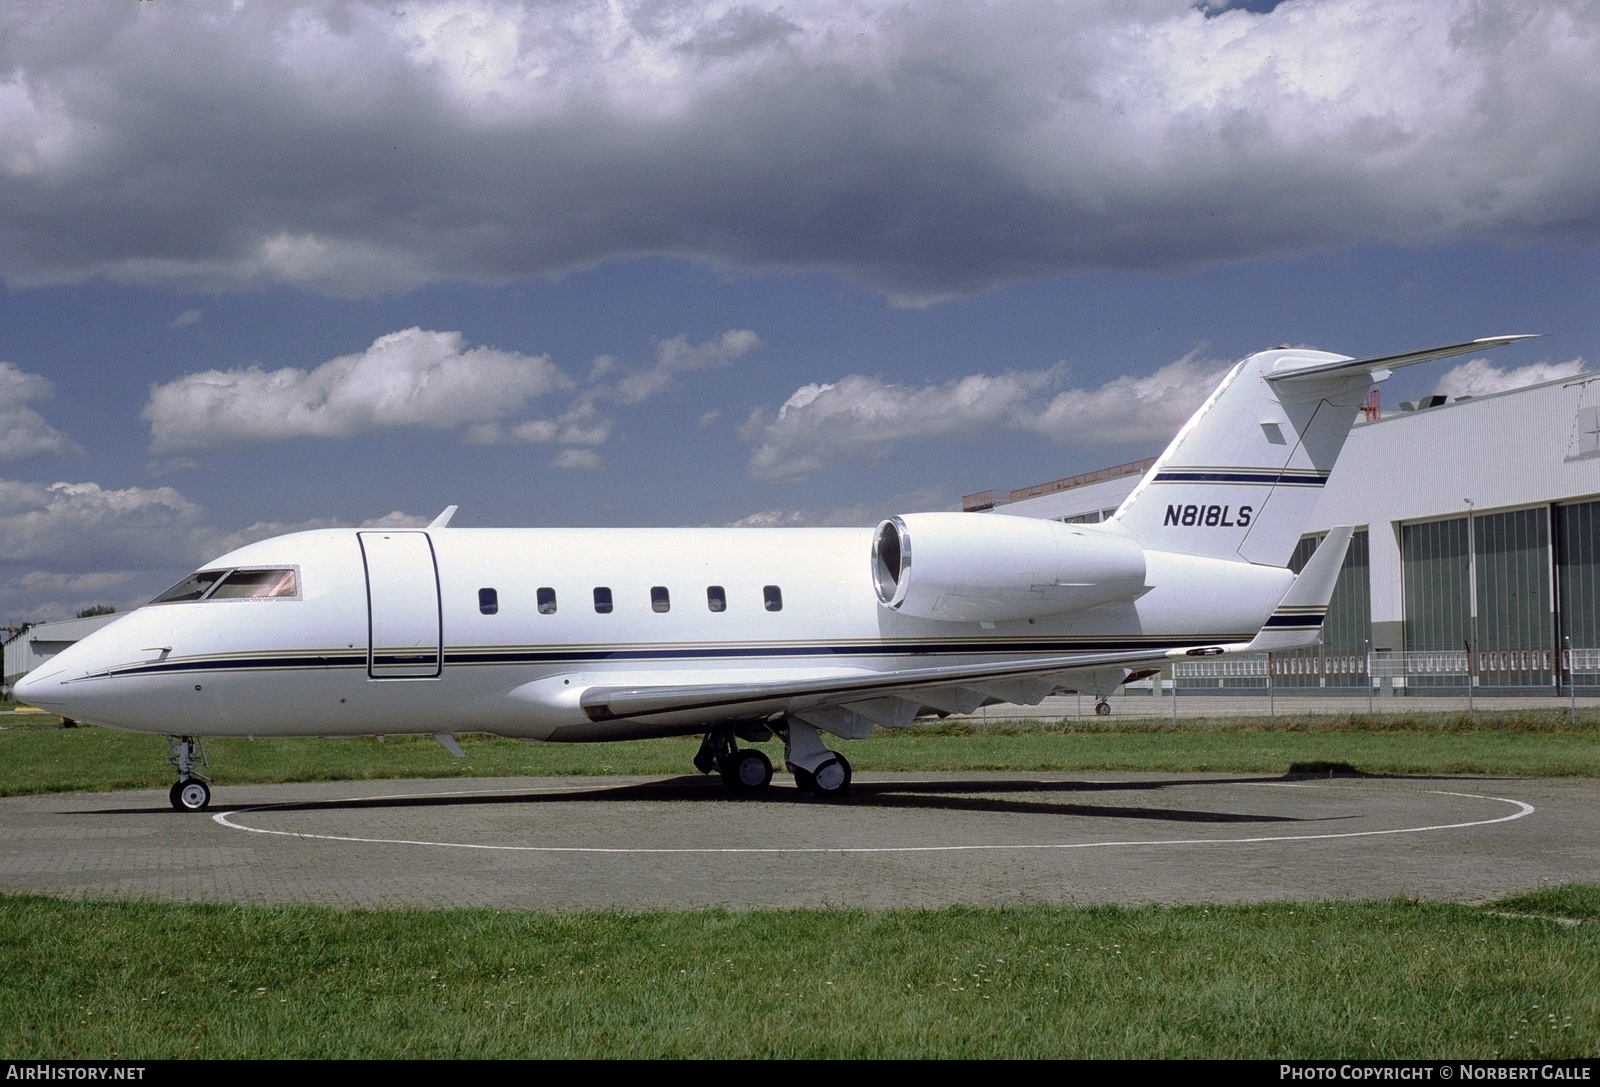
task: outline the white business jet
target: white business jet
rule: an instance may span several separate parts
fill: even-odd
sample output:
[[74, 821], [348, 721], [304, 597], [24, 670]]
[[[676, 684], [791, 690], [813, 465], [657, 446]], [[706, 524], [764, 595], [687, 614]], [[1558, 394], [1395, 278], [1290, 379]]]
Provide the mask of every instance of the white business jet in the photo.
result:
[[782, 737], [786, 765], [802, 789], [823, 797], [847, 791], [851, 765], [824, 742], [1000, 702], [1035, 704], [1057, 689], [1092, 692], [1101, 711], [1116, 686], [1178, 657], [1314, 646], [1352, 530], [1332, 529], [1298, 577], [1286, 567], [1370, 386], [1396, 367], [1502, 346], [1525, 337], [1505, 336], [1367, 360], [1296, 348], [1266, 351], [1239, 361], [1108, 522], [1078, 525], [1004, 515], [937, 512], [891, 517], [873, 529], [471, 529], [447, 527], [454, 506], [426, 528], [297, 532], [245, 546], [218, 558], [144, 606], [61, 652], [17, 683], [19, 700], [86, 723], [168, 736], [178, 777], [170, 798], [178, 810], [203, 810], [211, 801], [200, 736], [431, 734], [459, 754], [451, 735], [466, 730], [541, 741], [583, 742], [704, 733], [695, 765], [741, 792], [767, 787], [773, 766], [753, 742]]

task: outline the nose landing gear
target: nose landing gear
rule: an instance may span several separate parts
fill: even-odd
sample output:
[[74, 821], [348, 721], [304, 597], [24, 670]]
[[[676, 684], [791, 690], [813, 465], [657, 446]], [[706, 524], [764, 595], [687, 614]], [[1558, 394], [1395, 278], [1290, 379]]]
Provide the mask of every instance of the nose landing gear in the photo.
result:
[[174, 809], [180, 811], [200, 811], [209, 806], [211, 797], [209, 785], [196, 777], [174, 783], [169, 793], [169, 799]]
[[210, 768], [202, 746], [194, 737], [169, 737], [169, 763], [178, 769], [179, 779], [172, 787], [169, 793], [169, 799], [174, 810], [186, 812], [202, 811], [210, 805], [211, 791], [208, 784], [209, 778], [196, 769], [197, 765]]

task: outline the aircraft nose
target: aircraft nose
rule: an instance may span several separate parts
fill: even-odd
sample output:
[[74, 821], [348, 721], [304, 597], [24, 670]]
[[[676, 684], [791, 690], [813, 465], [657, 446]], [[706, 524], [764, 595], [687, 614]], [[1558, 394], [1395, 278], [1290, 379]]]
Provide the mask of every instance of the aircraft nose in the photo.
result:
[[[41, 674], [45, 669], [36, 669], [26, 675], [13, 686], [13, 696], [16, 701], [30, 705], [37, 705], [40, 699], [47, 697], [49, 688], [58, 685], [51, 682], [48, 676]], [[51, 669], [51, 676], [60, 669]]]

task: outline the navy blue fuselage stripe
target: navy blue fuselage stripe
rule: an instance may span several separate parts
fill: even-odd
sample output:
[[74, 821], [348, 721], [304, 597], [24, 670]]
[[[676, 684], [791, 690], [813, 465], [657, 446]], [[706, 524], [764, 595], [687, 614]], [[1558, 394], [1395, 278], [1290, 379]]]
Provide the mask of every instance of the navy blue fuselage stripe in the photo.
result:
[[1270, 470], [1259, 472], [1224, 471], [1194, 471], [1171, 470], [1158, 473], [1153, 482], [1236, 483], [1307, 485], [1318, 486], [1327, 484], [1328, 473], [1283, 471]]
[[[1047, 640], [1021, 642], [891, 643], [861, 645], [761, 646], [682, 648], [452, 651], [446, 648], [444, 665], [551, 664], [620, 661], [775, 658], [818, 656], [847, 656], [852, 657], [981, 655], [998, 653], [1048, 655], [1141, 651], [1162, 652], [1168, 649], [1250, 640], [1251, 634], [1225, 634], [1206, 637], [1077, 641]], [[167, 661], [116, 669], [98, 674], [123, 676], [202, 671], [252, 671], [366, 667], [368, 657], [364, 654], [296, 655], [266, 658], [225, 658], [195, 661]], [[416, 663], [411, 659], [382, 657], [378, 663]]]
[[1305, 628], [1314, 629], [1320, 627], [1325, 619], [1325, 615], [1288, 614], [1290, 615], [1273, 615], [1265, 622], [1265, 627], [1278, 629], [1287, 628]]

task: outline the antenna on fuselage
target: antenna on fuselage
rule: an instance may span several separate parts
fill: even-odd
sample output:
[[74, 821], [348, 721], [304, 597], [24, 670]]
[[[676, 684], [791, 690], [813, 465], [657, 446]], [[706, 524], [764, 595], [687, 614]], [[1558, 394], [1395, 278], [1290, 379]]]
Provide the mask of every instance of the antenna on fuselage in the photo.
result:
[[435, 529], [447, 527], [450, 521], [459, 508], [458, 505], [450, 505], [443, 510], [427, 527], [431, 529]]

